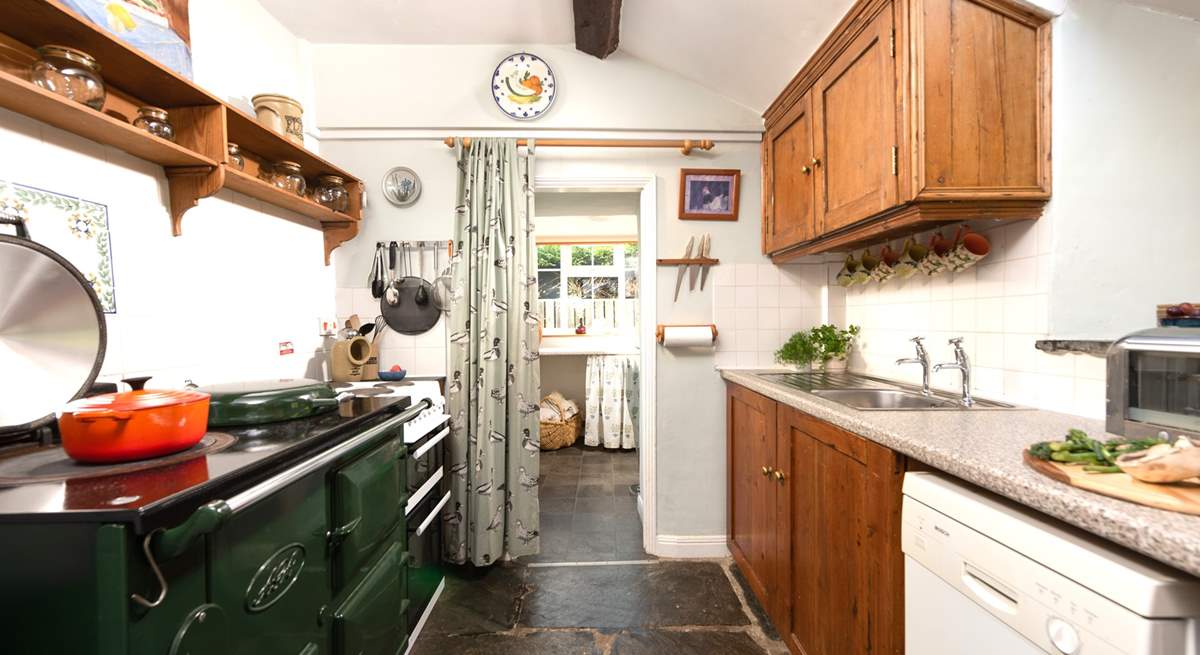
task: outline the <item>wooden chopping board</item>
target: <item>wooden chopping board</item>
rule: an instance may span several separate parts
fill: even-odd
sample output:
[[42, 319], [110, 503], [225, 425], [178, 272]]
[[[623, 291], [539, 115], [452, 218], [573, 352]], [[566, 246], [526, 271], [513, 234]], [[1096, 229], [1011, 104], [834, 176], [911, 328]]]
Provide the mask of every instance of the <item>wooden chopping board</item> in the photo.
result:
[[1200, 515], [1200, 478], [1173, 484], [1155, 484], [1139, 481], [1124, 473], [1097, 474], [1084, 471], [1082, 466], [1071, 466], [1039, 459], [1026, 450], [1023, 454], [1024, 462], [1036, 471], [1056, 480], [1078, 488], [1135, 503], [1166, 510], [1196, 515]]

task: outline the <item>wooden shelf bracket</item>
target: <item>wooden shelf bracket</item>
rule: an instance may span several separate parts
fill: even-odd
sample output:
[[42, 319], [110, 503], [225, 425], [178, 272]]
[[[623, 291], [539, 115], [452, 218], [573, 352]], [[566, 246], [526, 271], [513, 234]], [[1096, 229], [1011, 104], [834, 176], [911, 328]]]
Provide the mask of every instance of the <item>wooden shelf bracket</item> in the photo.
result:
[[173, 236], [182, 236], [182, 215], [198, 204], [199, 199], [215, 195], [224, 185], [224, 169], [221, 165], [216, 167], [196, 166], [194, 167], [166, 167], [165, 172], [168, 180], [171, 226]]

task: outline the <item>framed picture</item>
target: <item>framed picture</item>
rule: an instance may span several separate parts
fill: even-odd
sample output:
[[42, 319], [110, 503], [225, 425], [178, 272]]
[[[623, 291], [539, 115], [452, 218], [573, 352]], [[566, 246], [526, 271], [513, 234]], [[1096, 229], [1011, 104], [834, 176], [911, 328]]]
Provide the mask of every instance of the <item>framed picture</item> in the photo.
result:
[[721, 220], [736, 221], [738, 217], [738, 209], [740, 198], [740, 169], [680, 169], [679, 218], [683, 220]]
[[62, 0], [69, 8], [85, 17], [96, 25], [112, 33], [116, 38], [141, 51], [156, 61], [186, 78], [192, 79], [192, 69], [188, 0]]

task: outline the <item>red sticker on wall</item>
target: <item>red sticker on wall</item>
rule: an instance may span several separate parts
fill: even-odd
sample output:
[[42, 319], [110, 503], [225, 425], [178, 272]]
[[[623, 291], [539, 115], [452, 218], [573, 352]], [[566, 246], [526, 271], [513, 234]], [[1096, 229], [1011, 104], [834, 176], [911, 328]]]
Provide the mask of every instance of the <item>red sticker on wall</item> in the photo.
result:
[[293, 342], [289, 341], [283, 341], [279, 343], [279, 352], [280, 356], [289, 355], [294, 353]]

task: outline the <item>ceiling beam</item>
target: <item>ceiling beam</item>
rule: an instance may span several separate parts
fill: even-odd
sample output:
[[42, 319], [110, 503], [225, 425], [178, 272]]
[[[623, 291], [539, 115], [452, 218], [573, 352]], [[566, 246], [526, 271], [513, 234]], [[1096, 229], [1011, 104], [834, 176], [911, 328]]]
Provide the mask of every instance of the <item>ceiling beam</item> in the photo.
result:
[[621, 0], [573, 0], [576, 49], [603, 60], [614, 52], [619, 46], [619, 35]]

